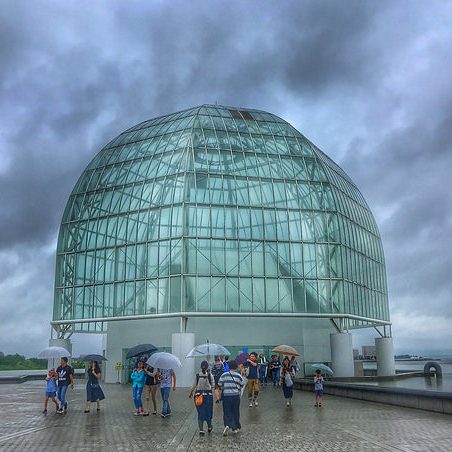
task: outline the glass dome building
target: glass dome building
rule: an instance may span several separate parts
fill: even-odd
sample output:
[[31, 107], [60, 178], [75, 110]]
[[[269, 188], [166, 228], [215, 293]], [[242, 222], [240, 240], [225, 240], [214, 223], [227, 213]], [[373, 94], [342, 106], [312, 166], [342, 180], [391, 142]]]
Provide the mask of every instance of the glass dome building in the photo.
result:
[[257, 110], [204, 105], [143, 122], [121, 133], [100, 151], [82, 174], [71, 194], [64, 212], [58, 239], [53, 325], [61, 331], [90, 332], [109, 331], [114, 320], [220, 317], [338, 319], [349, 328], [389, 324], [385, 263], [381, 240], [373, 215], [359, 190], [342, 169], [291, 125], [273, 114]]

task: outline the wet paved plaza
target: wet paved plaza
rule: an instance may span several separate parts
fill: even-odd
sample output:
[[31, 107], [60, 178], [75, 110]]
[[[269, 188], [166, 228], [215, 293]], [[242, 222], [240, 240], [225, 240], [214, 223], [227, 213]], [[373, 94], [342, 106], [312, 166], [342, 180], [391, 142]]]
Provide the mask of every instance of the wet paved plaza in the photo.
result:
[[[259, 451], [421, 451], [452, 451], [452, 416], [325, 395], [323, 408], [315, 408], [312, 394], [295, 390], [293, 406], [287, 409], [280, 390], [267, 387], [261, 391], [259, 407], [249, 409], [246, 399], [242, 399], [241, 413], [242, 433], [222, 437], [222, 410], [220, 405], [214, 405], [214, 432], [204, 437], [198, 437], [196, 412], [192, 401], [187, 398], [188, 390], [179, 388], [171, 395], [172, 415], [164, 420], [158, 416], [134, 417], [130, 386], [113, 385], [103, 385], [107, 399], [103, 403], [101, 412], [84, 413], [85, 385], [78, 381], [74, 391], [68, 390], [69, 412], [65, 415], [56, 415], [49, 401], [49, 415], [41, 414], [44, 382], [33, 381], [22, 384], [0, 384], [0, 451], [105, 451], [159, 450], [166, 451], [215, 451], [222, 450]], [[161, 400], [158, 394], [158, 402], [161, 407]]]

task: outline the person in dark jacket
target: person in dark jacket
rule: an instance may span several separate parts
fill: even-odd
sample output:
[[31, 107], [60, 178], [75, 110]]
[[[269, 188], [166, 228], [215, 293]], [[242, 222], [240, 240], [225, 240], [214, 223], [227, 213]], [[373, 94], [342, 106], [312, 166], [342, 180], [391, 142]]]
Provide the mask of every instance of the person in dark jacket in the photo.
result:
[[87, 372], [88, 380], [86, 389], [87, 393], [87, 396], [84, 413], [90, 413], [90, 406], [92, 402], [96, 402], [97, 407], [96, 412], [100, 411], [100, 401], [106, 398], [100, 386], [101, 376], [101, 371], [99, 365], [97, 361], [91, 361]]
[[215, 361], [213, 366], [212, 367], [211, 372], [214, 378], [215, 384], [215, 395], [216, 403], [220, 403], [221, 394], [221, 390], [218, 383], [219, 379], [224, 372], [225, 372], [225, 368], [224, 365], [219, 356], [215, 356], [214, 359]]
[[74, 387], [74, 372], [72, 367], [68, 365], [68, 357], [63, 357], [60, 362], [60, 366], [56, 370], [58, 377], [58, 386], [57, 395], [59, 403], [59, 407], [57, 411], [58, 414], [62, 414], [67, 412], [68, 405], [66, 401], [66, 393], [69, 386], [73, 389]]

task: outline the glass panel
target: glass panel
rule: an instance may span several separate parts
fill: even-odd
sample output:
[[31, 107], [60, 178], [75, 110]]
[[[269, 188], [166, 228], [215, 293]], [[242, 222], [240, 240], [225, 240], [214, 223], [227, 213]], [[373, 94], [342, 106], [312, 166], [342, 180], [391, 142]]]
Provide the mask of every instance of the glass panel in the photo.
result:
[[256, 276], [264, 275], [264, 247], [263, 243], [253, 242], [252, 255], [252, 274]]
[[[278, 279], [267, 278], [265, 281], [265, 291], [267, 299], [266, 300], [266, 312], [279, 312], [278, 284]], [[263, 304], [259, 304], [256, 310], [260, 311], [265, 309]], [[253, 281], [261, 281], [256, 279]]]
[[239, 299], [239, 292], [238, 288], [239, 284], [239, 278], [226, 278], [226, 292], [227, 308], [226, 306], [228, 312], [237, 312], [240, 310]]
[[292, 280], [287, 278], [279, 279], [279, 312], [293, 312], [292, 305]]
[[[253, 312], [265, 312], [265, 279], [253, 278]], [[271, 298], [273, 296], [273, 292], [270, 295]], [[273, 281], [277, 283], [277, 280], [271, 280]]]
[[252, 282], [252, 278], [239, 278], [239, 286], [240, 308], [240, 312], [253, 312], [253, 301]]
[[212, 299], [212, 311], [219, 312], [226, 312], [225, 294], [226, 296], [225, 282], [225, 278], [215, 278], [215, 277], [211, 279], [212, 287], [211, 291]]

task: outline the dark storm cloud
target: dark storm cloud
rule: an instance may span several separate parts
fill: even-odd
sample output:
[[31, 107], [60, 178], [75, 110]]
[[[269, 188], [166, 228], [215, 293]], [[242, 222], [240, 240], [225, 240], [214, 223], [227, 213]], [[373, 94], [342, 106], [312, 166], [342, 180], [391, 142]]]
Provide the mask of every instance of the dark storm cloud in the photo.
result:
[[[0, 188], [1, 318], [9, 317], [8, 326], [0, 330], [0, 348], [20, 348], [16, 325], [21, 322], [36, 332], [35, 320], [26, 313], [38, 312], [43, 324], [51, 317], [55, 243], [59, 222], [68, 196], [79, 175], [102, 145], [131, 125], [151, 117], [203, 103], [215, 103], [262, 108], [287, 119], [339, 162], [355, 181], [376, 213], [386, 250], [390, 292], [394, 313], [429, 311], [424, 299], [428, 298], [436, 311], [452, 316], [451, 288], [446, 274], [451, 265], [451, 201], [446, 180], [451, 169], [451, 144], [450, 29], [451, 6], [441, 2], [377, 2], [349, 1], [275, 2], [109, 2], [108, 6], [88, 2], [7, 2], [0, 11]], [[18, 310], [11, 309], [9, 299], [18, 300]]]

